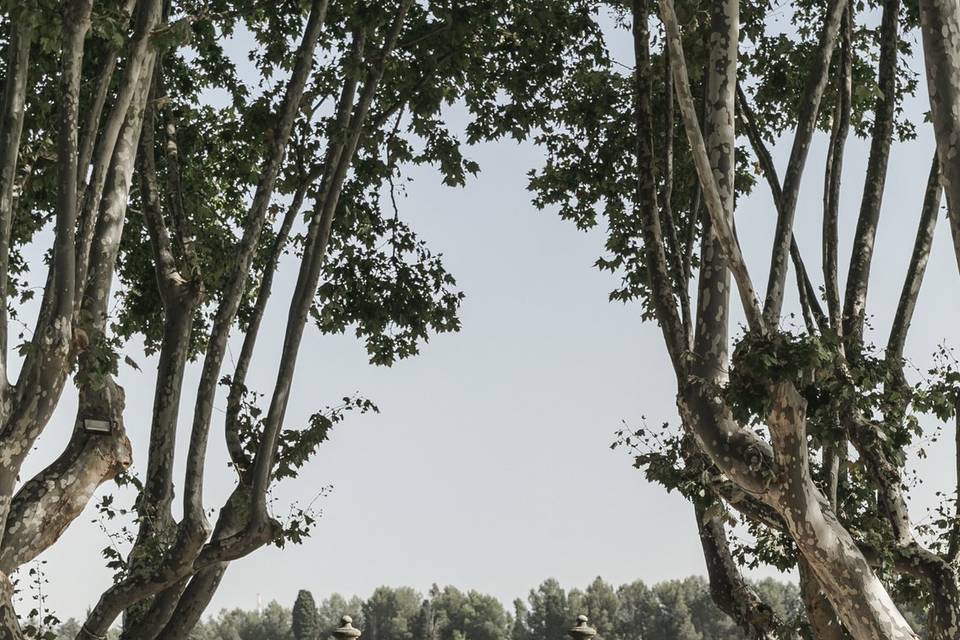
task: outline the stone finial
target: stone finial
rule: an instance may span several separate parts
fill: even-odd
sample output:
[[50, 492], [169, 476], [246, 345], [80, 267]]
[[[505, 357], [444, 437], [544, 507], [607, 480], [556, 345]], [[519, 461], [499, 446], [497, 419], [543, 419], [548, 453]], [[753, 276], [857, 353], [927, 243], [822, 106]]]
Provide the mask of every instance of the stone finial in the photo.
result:
[[361, 632], [352, 625], [352, 618], [345, 614], [341, 619], [341, 626], [333, 631], [333, 636], [339, 640], [345, 640], [357, 638], [361, 637]]
[[587, 640], [595, 637], [597, 634], [596, 630], [589, 626], [587, 616], [581, 614], [577, 618], [576, 624], [568, 631], [568, 635], [575, 640]]

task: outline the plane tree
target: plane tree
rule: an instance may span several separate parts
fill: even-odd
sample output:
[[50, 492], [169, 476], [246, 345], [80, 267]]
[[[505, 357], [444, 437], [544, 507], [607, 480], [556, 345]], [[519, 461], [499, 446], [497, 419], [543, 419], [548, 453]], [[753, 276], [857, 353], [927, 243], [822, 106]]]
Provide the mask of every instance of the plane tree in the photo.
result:
[[[124, 638], [184, 638], [195, 625], [232, 561], [268, 544], [296, 543], [310, 532], [308, 512], [281, 523], [271, 512], [268, 493], [279, 481], [294, 477], [345, 414], [376, 409], [370, 400], [319, 389], [334, 402], [301, 424], [289, 424], [286, 412], [304, 333], [311, 324], [324, 333], [354, 332], [375, 365], [411, 356], [432, 333], [457, 330], [460, 293], [440, 258], [420, 240], [396, 203], [405, 167], [434, 165], [443, 183], [459, 186], [478, 167], [462, 154], [458, 131], [445, 124], [450, 105], [458, 102], [477, 118], [511, 120], [498, 92], [503, 85], [519, 88], [534, 67], [551, 76], [549, 61], [589, 38], [588, 9], [563, 1], [530, 6], [503, 1], [433, 2], [165, 0], [31, 0], [3, 2], [0, 26], [4, 78], [0, 118], [0, 522], [0, 638], [21, 638], [10, 575], [51, 546], [111, 479], [135, 490], [129, 548], [108, 558], [116, 577], [91, 608], [77, 638], [102, 638], [122, 614]], [[60, 456], [29, 479], [20, 476], [38, 438], [56, 419], [69, 380], [80, 398]], [[155, 387], [151, 413], [127, 413], [121, 372], [131, 343], [144, 345], [156, 368], [137, 375]], [[271, 301], [287, 308], [281, 350], [271, 362], [256, 351]], [[133, 420], [149, 422], [148, 454], [134, 474], [127, 427]], [[233, 473], [236, 486], [222, 505], [204, 495], [205, 480], [213, 473]], [[248, 388], [249, 373], [256, 365], [277, 371], [269, 389]], [[210, 436], [224, 438], [230, 460], [208, 464]], [[100, 493], [95, 506], [108, 516], [125, 513], [112, 495]], [[296, 282], [289, 300], [271, 300], [278, 276]], [[184, 475], [177, 478], [173, 462], [177, 441], [188, 444]], [[183, 387], [189, 366], [200, 372], [196, 388]], [[220, 396], [226, 399], [225, 416], [213, 411]], [[226, 357], [230, 343], [239, 348], [235, 359]]]
[[[952, 2], [765, 2], [633, 1], [596, 4], [608, 37], [604, 53], [570, 60], [570, 72], [537, 96], [547, 116], [528, 120], [530, 133], [546, 153], [546, 163], [529, 180], [537, 206], [553, 208], [583, 229], [603, 224], [608, 238], [598, 266], [623, 277], [611, 299], [638, 303], [644, 319], [658, 323], [677, 384], [679, 432], [646, 427], [621, 431], [617, 443], [629, 448], [648, 477], [691, 501], [715, 600], [753, 638], [787, 637], [787, 625], [741, 577], [741, 564], [761, 562], [799, 571], [809, 631], [815, 638], [898, 639], [917, 638], [896, 603], [927, 609], [929, 638], [955, 638], [960, 628], [960, 598], [956, 561], [960, 545], [958, 506], [946, 500], [934, 522], [920, 524], [908, 506], [907, 455], [936, 423], [952, 429], [958, 395], [956, 365], [945, 351], [922, 380], [905, 370], [904, 351], [941, 208], [941, 191], [955, 189], [958, 74], [960, 19]], [[868, 290], [890, 154], [922, 124], [908, 120], [901, 104], [918, 87], [911, 56], [925, 55], [939, 156], [932, 158], [928, 183], [917, 191], [917, 228], [913, 254], [897, 287], [901, 294], [885, 343], [872, 345], [865, 330]], [[766, 280], [745, 259], [735, 230], [737, 200], [757, 189], [770, 190], [773, 232]], [[797, 212], [800, 184], [823, 188], [821, 261], [815, 268], [792, 233]], [[842, 290], [838, 226], [842, 178], [864, 182]], [[844, 145], [851, 134], [870, 139], [865, 176], [844, 176]], [[817, 132], [829, 142], [826, 166], [813, 169], [806, 160]], [[791, 149], [785, 168], [775, 164], [769, 148], [778, 137]], [[748, 528], [749, 541], [730, 540], [727, 529], [736, 521]], [[631, 35], [633, 59], [617, 59], [626, 35]], [[922, 30], [924, 52], [910, 49]], [[743, 318], [743, 331], [734, 331], [735, 311]], [[799, 310], [798, 319], [784, 313], [785, 304]]]

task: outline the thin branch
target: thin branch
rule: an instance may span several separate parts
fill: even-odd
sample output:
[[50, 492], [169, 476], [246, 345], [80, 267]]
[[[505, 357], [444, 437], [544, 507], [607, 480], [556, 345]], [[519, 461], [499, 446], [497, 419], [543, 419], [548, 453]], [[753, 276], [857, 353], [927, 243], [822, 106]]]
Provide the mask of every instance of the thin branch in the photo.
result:
[[830, 61], [839, 30], [842, 16], [848, 0], [829, 0], [817, 50], [813, 57], [803, 100], [800, 108], [794, 140], [783, 184], [783, 196], [776, 226], [764, 308], [764, 317], [767, 325], [772, 328], [778, 325], [783, 301], [787, 268], [787, 257], [790, 250], [795, 213], [802, 175], [810, 143], [814, 132], [821, 99], [828, 80]]
[[765, 331], [762, 315], [755, 290], [753, 286], [740, 248], [724, 210], [713, 174], [703, 137], [698, 121], [690, 87], [677, 18], [671, 0], [664, 0], [660, 5], [660, 13], [667, 32], [667, 41], [671, 51], [671, 59], [678, 102], [693, 156], [711, 223], [728, 261], [730, 270], [736, 280], [741, 300], [750, 330], [761, 332]]
[[[737, 98], [741, 116], [749, 139], [759, 162], [763, 174], [769, 186], [778, 214], [783, 208], [783, 193], [772, 157], [764, 142], [759, 130], [754, 112], [742, 88], [738, 83], [737, 90]], [[812, 334], [815, 326], [822, 332], [829, 326], [827, 320], [819, 303], [816, 290], [811, 282], [794, 235], [791, 231], [790, 246], [790, 254], [797, 278], [798, 291], [804, 316], [808, 323], [808, 328]]]
[[926, 188], [913, 250], [888, 340], [886, 357], [889, 363], [901, 370], [904, 347], [908, 331], [911, 323], [930, 254], [942, 196], [942, 188], [940, 180], [940, 169], [938, 157], [934, 153]]
[[[660, 212], [662, 219], [662, 226], [666, 228], [666, 239], [669, 252], [669, 262], [673, 277], [676, 294], [680, 301], [681, 316], [684, 338], [687, 342], [692, 332], [689, 287], [689, 279], [685, 277], [677, 226], [673, 213], [672, 199], [674, 178], [674, 148], [675, 116], [673, 82], [669, 56], [669, 49], [665, 49], [663, 58], [664, 66], [664, 98], [666, 102], [663, 119], [664, 148], [663, 153], [663, 194]], [[646, 57], [649, 58], [649, 46]], [[649, 93], [647, 98], [649, 103]]]
[[844, 14], [840, 54], [840, 77], [838, 81], [839, 100], [834, 112], [824, 178], [822, 240], [822, 268], [830, 325], [835, 336], [841, 334], [841, 305], [838, 280], [838, 237], [839, 199], [845, 145], [850, 125], [852, 105], [852, 32], [854, 3], [850, 1]]
[[8, 326], [7, 313], [7, 303], [9, 280], [9, 262], [12, 224], [15, 198], [15, 188], [21, 136], [25, 114], [26, 90], [29, 71], [30, 50], [34, 36], [33, 21], [30, 16], [17, 16], [15, 12], [11, 19], [11, 36], [7, 47], [6, 76], [3, 91], [2, 118], [0, 122], [0, 203], [0, 383], [5, 387], [9, 384], [7, 373]]
[[203, 473], [209, 429], [214, 399], [229, 335], [249, 276], [250, 266], [257, 249], [265, 218], [287, 144], [300, 107], [305, 85], [313, 65], [314, 52], [326, 15], [329, 0], [313, 0], [303, 38], [298, 50], [296, 63], [287, 87], [268, 154], [264, 162], [253, 201], [244, 221], [242, 238], [237, 249], [235, 265], [215, 316], [204, 361], [195, 407], [186, 475], [185, 498], [190, 502], [185, 512], [185, 519], [204, 520], [202, 493]]
[[285, 414], [301, 339], [308, 314], [314, 298], [323, 261], [342, 187], [359, 143], [369, 110], [413, 0], [402, 0], [373, 67], [368, 73], [352, 116], [348, 135], [336, 169], [332, 174], [330, 182], [323, 187], [324, 200], [315, 208], [308, 233], [307, 244], [290, 307], [277, 379], [252, 469], [253, 499], [253, 518], [246, 534], [252, 535], [266, 524], [266, 491], [270, 483], [280, 428]]
[[870, 151], [865, 179], [864, 188], [847, 278], [843, 310], [842, 327], [845, 344], [848, 348], [859, 348], [862, 338], [868, 285], [875, 241], [893, 134], [896, 95], [900, 0], [885, 0], [880, 32], [879, 91], [876, 104]]
[[645, 262], [656, 313], [675, 372], [682, 378], [685, 374], [686, 368], [684, 355], [688, 344], [683, 322], [678, 314], [673, 295], [674, 288], [679, 285], [679, 269], [675, 272], [673, 285], [666, 257], [656, 196], [650, 97], [651, 90], [648, 19], [648, 0], [634, 0], [632, 10], [635, 59], [635, 122], [637, 138], [636, 149], [636, 192], [634, 205], [635, 213], [640, 219], [643, 233]]

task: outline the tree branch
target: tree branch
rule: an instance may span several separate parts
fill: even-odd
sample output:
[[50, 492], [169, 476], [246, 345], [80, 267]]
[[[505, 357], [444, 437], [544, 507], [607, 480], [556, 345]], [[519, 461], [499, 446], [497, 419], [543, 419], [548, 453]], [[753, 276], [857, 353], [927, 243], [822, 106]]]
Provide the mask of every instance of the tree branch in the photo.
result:
[[[132, 461], [131, 445], [125, 433], [123, 414], [125, 404], [123, 389], [108, 379], [103, 388], [97, 390], [81, 389], [80, 406], [71, 438], [66, 448], [54, 462], [21, 486], [13, 499], [0, 552], [0, 572], [8, 574], [35, 557], [55, 543], [70, 524], [80, 515], [99, 486], [129, 466]], [[86, 433], [83, 427], [84, 418], [109, 419], [113, 426], [110, 434]]]
[[913, 250], [887, 344], [887, 361], [902, 371], [903, 351], [907, 335], [913, 316], [931, 250], [934, 232], [939, 212], [942, 192], [939, 162], [935, 153], [932, 161]]
[[730, 551], [723, 522], [716, 518], [707, 518], [706, 507], [701, 500], [695, 502], [695, 513], [697, 520], [700, 540], [706, 562], [712, 599], [716, 605], [734, 621], [752, 639], [765, 640], [779, 637], [777, 632], [784, 624], [776, 613], [756, 592], [744, 579]]
[[676, 374], [682, 378], [686, 371], [685, 356], [688, 342], [683, 323], [679, 317], [673, 295], [674, 287], [680, 285], [680, 272], [677, 268], [672, 284], [666, 256], [656, 196], [652, 134], [652, 115], [649, 96], [651, 92], [648, 20], [648, 0], [634, 0], [632, 9], [635, 58], [636, 62], [635, 81], [635, 121], [637, 137], [636, 152], [637, 165], [634, 210], [640, 221], [643, 231], [645, 263], [657, 317]]
[[389, 59], [396, 44], [407, 13], [414, 0], [402, 0], [375, 64], [368, 72], [351, 120], [345, 144], [329, 183], [323, 187], [324, 200], [315, 208], [308, 233], [307, 244], [290, 307], [277, 379], [252, 469], [253, 499], [253, 517], [245, 534], [250, 536], [266, 525], [266, 493], [271, 478], [279, 433], [285, 413], [300, 344], [306, 320], [316, 292], [318, 281], [342, 187], [359, 142], [366, 118]]
[[[85, 190], [80, 216], [76, 255], [76, 289], [78, 298], [86, 286], [91, 249], [107, 176], [121, 129], [134, 100], [134, 96], [143, 77], [152, 78], [153, 59], [150, 43], [152, 32], [159, 23], [161, 18], [162, 0], [144, 0], [138, 3], [135, 31], [114, 104], [97, 137], [91, 179]], [[78, 310], [82, 301], [78, 299], [75, 303]]]
[[30, 50], [34, 34], [33, 21], [30, 16], [19, 15], [13, 11], [10, 27], [11, 31], [6, 64], [6, 74], [3, 91], [2, 116], [0, 123], [0, 209], [0, 382], [3, 386], [4, 394], [9, 383], [7, 372], [8, 331], [7, 306], [9, 279], [9, 263], [11, 235], [15, 197], [15, 187], [21, 137], [25, 114], [26, 90], [29, 71]]
[[268, 155], [264, 162], [253, 201], [243, 224], [243, 233], [237, 252], [235, 267], [216, 313], [204, 360], [194, 413], [185, 483], [185, 499], [189, 502], [185, 512], [185, 519], [204, 521], [202, 494], [202, 482], [211, 414], [226, 345], [246, 285], [251, 263], [256, 252], [268, 207], [290, 135], [299, 110], [305, 85], [313, 65], [314, 52], [325, 18], [328, 0], [313, 0], [309, 17], [297, 55], [297, 59], [280, 110]]
[[822, 267], [830, 324], [835, 335], [841, 335], [841, 305], [838, 280], [838, 236], [839, 198], [845, 145], [850, 125], [852, 105], [852, 32], [854, 3], [850, 1], [844, 14], [840, 54], [839, 101], [834, 113], [824, 179], [822, 239]]
[[[773, 160], [763, 140], [756, 122], [755, 115], [739, 83], [737, 89], [737, 99], [748, 136], [770, 190], [779, 216], [783, 206], [783, 193]], [[814, 326], [822, 332], [828, 327], [827, 320], [819, 303], [816, 290], [811, 282], [794, 235], [791, 231], [790, 246], [790, 255], [797, 278], [798, 291], [805, 319], [808, 319], [808, 328], [812, 334]]]
[[879, 91], [875, 111], [870, 150], [861, 204], [848, 273], [843, 310], [843, 337], [848, 349], [861, 347], [868, 284], [892, 138], [896, 103], [897, 64], [900, 0], [885, 0], [880, 32]]
[[660, 5], [660, 12], [667, 34], [667, 42], [671, 52], [671, 59], [678, 102], [690, 145], [712, 227], [721, 246], [729, 268], [737, 283], [743, 307], [751, 330], [764, 332], [763, 321], [758, 302], [743, 256], [723, 206], [699, 125], [689, 83], [678, 24], [671, 0], [664, 0]]
[[960, 57], [960, 7], [948, 0], [919, 0], [921, 29], [930, 105], [948, 210], [956, 260], [960, 269], [960, 163], [955, 161], [960, 144], [960, 76], [956, 72]]
[[810, 142], [814, 132], [821, 99], [827, 83], [830, 62], [847, 0], [829, 0], [816, 53], [811, 62], [812, 68], [808, 76], [808, 82], [800, 108], [796, 132], [784, 180], [783, 194], [776, 227], [764, 309], [764, 317], [767, 325], [772, 328], [778, 325], [783, 301], [787, 268], [787, 257], [790, 250], [796, 206], [804, 167]]

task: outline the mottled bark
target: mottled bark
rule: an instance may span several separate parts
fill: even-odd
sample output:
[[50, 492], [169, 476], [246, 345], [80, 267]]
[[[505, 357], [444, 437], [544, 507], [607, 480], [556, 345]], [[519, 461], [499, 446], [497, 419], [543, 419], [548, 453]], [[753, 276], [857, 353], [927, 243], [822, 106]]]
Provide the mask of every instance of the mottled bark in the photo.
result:
[[[737, 284], [741, 302], [751, 331], [765, 331], [755, 291], [728, 214], [731, 210], [724, 205], [709, 154], [699, 124], [692, 96], [677, 18], [671, 1], [667, 0], [659, 4], [661, 17], [664, 23], [674, 76], [675, 91], [706, 207], [713, 235], [718, 240], [716, 248], [722, 252], [710, 256], [711, 262], [723, 259]], [[712, 115], [708, 113], [706, 120], [722, 123], [726, 117], [727, 139], [733, 133], [735, 77], [729, 78], [730, 71], [736, 73], [735, 60], [727, 58], [725, 64], [727, 78], [723, 84], [730, 94]], [[715, 338], [708, 338], [709, 344], [700, 350], [694, 349], [699, 353], [726, 351], [728, 346]], [[728, 35], [716, 40], [735, 50], [736, 40]], [[738, 12], [738, 4], [734, 2], [723, 5], [725, 12]], [[719, 316], [706, 311], [701, 316], [715, 322]], [[736, 30], [737, 26], [727, 17], [728, 29]], [[727, 288], [718, 292], [723, 296], [729, 295]], [[724, 147], [723, 137], [714, 141]], [[732, 154], [734, 149], [731, 145], [725, 152]], [[723, 163], [724, 171], [732, 171], [732, 166], [726, 167]]]
[[[132, 463], [131, 446], [125, 432], [123, 413], [125, 404], [123, 389], [108, 379], [102, 388], [81, 390], [79, 407], [73, 432], [67, 447], [55, 461], [20, 487], [13, 499], [0, 552], [0, 571], [8, 574], [34, 558], [57, 541], [65, 530], [86, 507], [96, 489]], [[88, 433], [83, 430], [83, 418], [108, 419], [114, 424], [110, 434]]]
[[13, 605], [14, 589], [10, 580], [5, 574], [0, 574], [0, 640], [22, 640], [23, 636], [15, 609]]
[[953, 0], [920, 0], [919, 5], [924, 55], [931, 112], [941, 170], [941, 178], [948, 207], [956, 259], [960, 268], [960, 82], [960, 7]]
[[801, 595], [807, 616], [807, 621], [816, 640], [849, 640], [849, 636], [838, 619], [833, 608], [805, 559], [801, 556], [798, 560], [799, 580]]
[[29, 15], [18, 15], [14, 12], [11, 18], [10, 35], [3, 92], [2, 115], [0, 122], [0, 199], [0, 383], [5, 394], [8, 383], [7, 364], [8, 331], [7, 326], [7, 304], [9, 277], [8, 273], [12, 223], [14, 210], [16, 179], [21, 137], [25, 114], [26, 94], [31, 46], [34, 36], [33, 21]]
[[881, 40], [878, 83], [879, 91], [875, 108], [870, 151], [865, 179], [864, 188], [848, 273], [844, 299], [842, 327], [844, 342], [849, 354], [852, 350], [859, 350], [862, 340], [868, 284], [893, 133], [894, 117], [896, 105], [896, 75], [899, 33], [900, 0], [885, 0], [880, 33]]
[[91, 0], [76, 0], [65, 4], [60, 67], [60, 98], [57, 114], [58, 129], [56, 162], [58, 182], [54, 244], [48, 279], [49, 296], [45, 297], [30, 347], [25, 358], [10, 407], [4, 407], [11, 412], [1, 432], [0, 457], [5, 463], [0, 467], [0, 522], [6, 522], [14, 489], [22, 462], [54, 411], [65, 381], [73, 336], [71, 321], [74, 294], [73, 245], [76, 216], [76, 182], [77, 140], [76, 129], [84, 39], [90, 24]]
[[903, 350], [930, 255], [934, 233], [939, 212], [942, 194], [939, 162], [935, 154], [932, 161], [913, 250], [902, 289], [887, 345], [886, 356], [889, 362], [902, 369]]
[[784, 180], [783, 193], [776, 226], [764, 308], [765, 323], [772, 328], [778, 325], [784, 296], [788, 255], [790, 250], [796, 206], [802, 177], [809, 146], [814, 132], [821, 99], [828, 80], [830, 62], [842, 19], [848, 0], [829, 0], [826, 10], [818, 46], [811, 62], [811, 67], [800, 107], [796, 131]]
[[[691, 366], [692, 373], [712, 382], [725, 381], [728, 363], [730, 274], [720, 235], [722, 224], [733, 225], [735, 153], [735, 114], [739, 20], [739, 2], [735, 0], [713, 2], [710, 33], [708, 44], [709, 57], [705, 91], [704, 132], [706, 140], [705, 152], [711, 163], [711, 183], [716, 185], [720, 208], [704, 220], [701, 244], [701, 260]], [[672, 51], [671, 60], [677, 58], [677, 51]]]
[[[58, 183], [55, 205], [56, 216], [53, 254], [48, 274], [49, 295], [45, 296], [37, 323], [31, 348], [24, 362], [13, 402], [12, 410], [1, 433], [0, 458], [4, 462], [0, 471], [0, 522], [4, 523], [5, 539], [14, 490], [22, 462], [55, 408], [66, 377], [66, 366], [71, 348], [72, 331], [70, 311], [74, 300], [73, 243], [76, 217], [77, 163], [77, 123], [84, 42], [90, 23], [92, 0], [77, 0], [64, 3], [57, 116], [56, 167]], [[20, 72], [26, 75], [30, 36], [16, 25], [20, 20], [14, 20], [10, 59], [14, 63], [5, 84], [3, 135], [12, 143], [22, 128], [24, 95], [18, 96], [19, 84], [26, 82], [26, 77], [17, 74], [16, 64], [24, 64]], [[13, 590], [5, 573], [0, 575], [0, 638], [20, 638], [21, 634], [12, 605]], [[12, 217], [12, 190], [8, 209], [1, 220], [4, 268], [9, 262], [9, 230]], [[17, 152], [16, 148], [5, 148], [3, 160], [9, 170], [3, 189], [13, 189]], [[2, 341], [5, 364], [6, 335]], [[5, 414], [12, 408], [4, 401]]]
[[699, 535], [708, 573], [711, 596], [718, 608], [729, 616], [747, 635], [752, 640], [771, 640], [779, 637], [778, 630], [784, 623], [767, 603], [763, 602], [750, 585], [744, 580], [730, 551], [723, 523], [715, 518], [706, 519], [706, 508], [702, 501], [695, 501], [695, 513], [698, 524]]
[[[129, 46], [129, 52], [112, 108], [105, 121], [99, 129], [94, 151], [91, 178], [84, 191], [84, 198], [79, 216], [79, 225], [76, 254], [76, 266], [78, 297], [85, 285], [100, 205], [106, 183], [107, 176], [122, 127], [144, 77], [152, 77], [154, 54], [150, 45], [150, 38], [161, 17], [162, 0], [143, 0], [137, 3], [134, 36]], [[80, 167], [80, 171], [86, 171], [86, 167]]]
[[929, 619], [929, 634], [935, 640], [955, 639], [960, 631], [960, 586], [956, 567], [947, 560], [921, 545], [914, 534], [901, 469], [887, 454], [883, 442], [886, 438], [883, 425], [871, 422], [853, 410], [844, 416], [847, 430], [862, 460], [866, 465], [877, 487], [877, 496], [880, 507], [891, 527], [897, 570], [914, 575], [924, 581], [930, 593], [932, 602]]
[[852, 56], [851, 47], [854, 4], [851, 0], [847, 5], [843, 21], [840, 51], [840, 76], [837, 81], [839, 98], [833, 116], [824, 181], [822, 237], [822, 266], [825, 293], [831, 329], [836, 336], [841, 333], [841, 303], [838, 279], [838, 236], [839, 200], [845, 145], [849, 130], [852, 106]]
[[782, 515], [789, 533], [847, 629], [856, 640], [915, 640], [917, 636], [908, 625], [851, 536], [838, 520], [825, 497], [816, 487], [810, 475], [806, 431], [806, 403], [790, 383], [781, 383], [771, 388], [771, 407], [767, 423], [773, 440], [777, 482], [764, 499]]
[[636, 155], [637, 169], [634, 208], [642, 229], [645, 262], [656, 313], [674, 370], [680, 373], [686, 369], [685, 360], [688, 342], [685, 331], [685, 324], [680, 318], [674, 299], [674, 283], [679, 281], [679, 272], [672, 280], [666, 254], [656, 194], [652, 126], [652, 111], [650, 102], [651, 86], [651, 67], [649, 49], [649, 9], [647, 0], [634, 0], [632, 9], [635, 61], [635, 93]]

